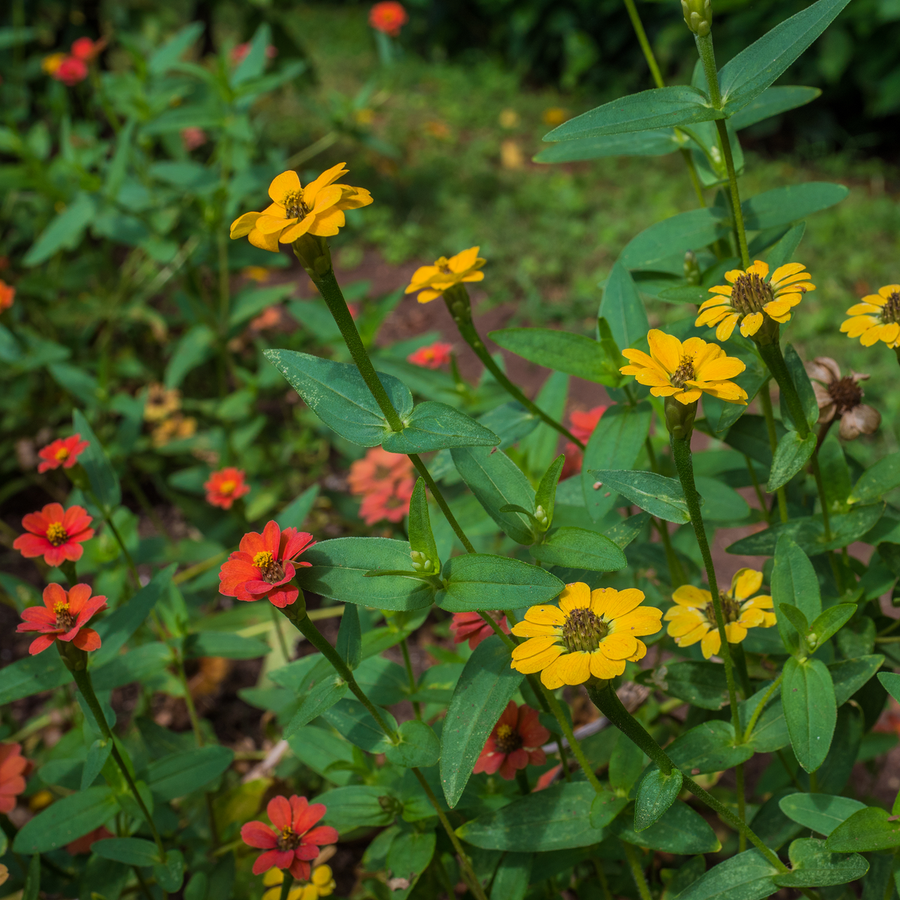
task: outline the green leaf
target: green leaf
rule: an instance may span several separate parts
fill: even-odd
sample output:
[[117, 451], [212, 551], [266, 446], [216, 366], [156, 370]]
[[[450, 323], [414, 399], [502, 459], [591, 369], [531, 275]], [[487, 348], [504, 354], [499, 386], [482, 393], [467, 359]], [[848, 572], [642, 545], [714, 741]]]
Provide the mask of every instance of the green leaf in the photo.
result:
[[[818, 579], [810, 560], [800, 547], [789, 536], [783, 536], [778, 541], [771, 578], [771, 593], [776, 611], [783, 605], [795, 606], [802, 612], [808, 622], [817, 619], [822, 610]], [[785, 646], [789, 648], [797, 646], [797, 631], [783, 616], [776, 616], [776, 623]]]
[[39, 265], [47, 261], [60, 249], [74, 250], [80, 243], [88, 225], [96, 214], [96, 202], [90, 194], [80, 191], [71, 203], [49, 223], [25, 255], [22, 261], [24, 265], [30, 267]]
[[785, 433], [779, 441], [775, 452], [769, 477], [766, 487], [767, 492], [772, 493], [786, 484], [803, 468], [811, 457], [816, 447], [816, 433], [810, 432], [804, 439], [795, 431], [791, 430]]
[[93, 742], [89, 748], [82, 772], [81, 790], [85, 790], [91, 786], [103, 768], [112, 750], [112, 742], [104, 739], [98, 739]]
[[590, 814], [595, 795], [593, 787], [585, 782], [552, 784], [544, 790], [521, 797], [497, 811], [485, 814], [462, 825], [455, 833], [466, 842], [481, 849], [506, 850], [521, 852], [544, 852], [590, 846], [601, 841], [605, 830], [592, 827]]
[[354, 605], [345, 605], [340, 624], [336, 644], [336, 651], [351, 670], [357, 668], [361, 659], [361, 628], [358, 608]]
[[443, 567], [444, 590], [438, 593], [437, 605], [450, 612], [482, 611], [519, 608], [548, 602], [560, 594], [565, 586], [560, 579], [537, 566], [512, 558], [483, 554], [467, 554], [452, 558]]
[[[764, 417], [746, 414], [730, 427], [724, 439], [726, 443], [767, 467], [771, 465], [773, 456], [768, 439]], [[785, 428], [780, 422], [776, 420], [776, 435], [785, 434]]]
[[809, 838], [794, 840], [789, 847], [789, 853], [792, 871], [788, 874], [779, 874], [772, 880], [781, 887], [800, 888], [844, 884], [858, 879], [864, 876], [868, 870], [869, 866], [865, 858], [855, 853], [848, 856], [835, 854], [825, 848], [825, 841]]
[[857, 604], [838, 604], [824, 610], [813, 622], [810, 627], [810, 638], [816, 647], [821, 646], [835, 634], [847, 623], [857, 610]]
[[680, 145], [672, 129], [645, 131], [568, 140], [563, 141], [543, 150], [532, 159], [537, 163], [556, 163], [575, 162], [615, 156], [660, 156], [676, 151]]
[[314, 484], [303, 492], [283, 509], [274, 519], [282, 530], [288, 527], [301, 527], [314, 505], [319, 493], [319, 484]]
[[417, 767], [426, 768], [436, 764], [441, 757], [441, 743], [430, 726], [422, 721], [411, 719], [401, 724], [398, 730], [400, 742], [396, 744], [388, 742], [384, 750], [386, 759], [392, 764], [404, 767]]
[[609, 831], [625, 842], [650, 849], [686, 855], [696, 853], [716, 852], [721, 849], [721, 845], [713, 830], [702, 816], [686, 804], [677, 800], [655, 823], [638, 832], [629, 827], [627, 823], [633, 819], [627, 811], [611, 823]]
[[509, 328], [489, 332], [489, 337], [501, 347], [536, 364], [598, 383], [605, 384], [610, 380], [610, 374], [605, 362], [605, 357], [598, 342], [581, 334], [548, 328]]
[[165, 370], [164, 383], [167, 388], [176, 388], [180, 386], [187, 374], [210, 359], [215, 351], [217, 337], [215, 332], [208, 325], [200, 323], [189, 328], [174, 345], [171, 356]]
[[326, 672], [305, 691], [300, 696], [300, 704], [284, 731], [284, 738], [289, 739], [299, 730], [320, 716], [345, 697], [349, 689], [348, 684], [334, 671]]
[[[785, 348], [784, 355], [786, 366], [800, 398], [806, 417], [806, 423], [810, 429], [814, 428], [819, 414], [818, 405], [812, 385], [801, 358], [792, 345], [788, 344]], [[793, 423], [796, 428], [793, 416], [782, 393], [780, 401], [783, 421]]]
[[900, 486], [900, 453], [894, 453], [883, 457], [877, 461], [862, 474], [854, 486], [848, 498], [849, 503], [867, 504], [880, 500], [884, 494]]
[[900, 822], [883, 808], [867, 807], [857, 811], [834, 829], [825, 841], [826, 849], [833, 852], [858, 853], [893, 849], [900, 846]]
[[160, 862], [159, 852], [152, 841], [143, 839], [125, 837], [127, 838], [108, 838], [97, 841], [91, 846], [91, 851], [102, 858], [130, 865], [148, 867]]
[[28, 656], [5, 665], [0, 671], [0, 705], [4, 706], [15, 701], [71, 682], [71, 676], [57, 653], [44, 652], [34, 656]]
[[118, 477], [106, 453], [83, 414], [77, 408], [73, 413], [73, 430], [80, 435], [82, 440], [88, 441], [89, 445], [79, 457], [79, 462], [85, 470], [98, 503], [108, 512], [121, 503], [121, 490]]
[[884, 672], [878, 674], [878, 678], [882, 685], [894, 699], [900, 702], [900, 674]]
[[403, 419], [405, 426], [402, 432], [388, 432], [382, 441], [383, 448], [390, 452], [407, 454], [428, 452], [455, 447], [496, 446], [501, 439], [491, 431], [455, 408], [437, 401], [426, 401], [415, 406], [411, 414]]
[[260, 77], [265, 69], [267, 58], [267, 49], [271, 42], [271, 30], [268, 24], [263, 22], [258, 27], [251, 41], [247, 53], [231, 74], [229, 81], [231, 87], [235, 88], [246, 82]]
[[180, 850], [173, 849], [166, 852], [166, 859], [164, 863], [158, 863], [153, 866], [153, 874], [156, 879], [158, 886], [167, 892], [174, 892], [179, 891], [182, 885], [184, 876], [184, 859]]
[[[641, 255], [641, 245], [634, 249], [635, 241], [640, 241], [642, 235], [638, 235], [625, 249], [614, 265], [604, 287], [598, 315], [607, 322], [613, 338], [618, 348], [630, 347], [646, 336], [649, 325], [646, 312], [640, 294], [628, 269], [642, 267], [632, 262], [632, 258]], [[615, 377], [611, 384], [615, 386], [619, 384], [619, 379]], [[608, 379], [604, 384], [610, 384]], [[628, 255], [631, 248], [632, 254]]]
[[502, 531], [517, 543], [528, 545], [534, 542], [533, 523], [526, 517], [517, 513], [504, 513], [499, 510], [506, 505], [516, 505], [530, 511], [534, 510], [534, 491], [525, 475], [502, 451], [483, 448], [460, 448], [451, 450], [451, 455], [458, 472], [491, 518], [495, 521]]
[[41, 859], [39, 854], [35, 854], [29, 864], [23, 891], [20, 894], [20, 900], [39, 900], [40, 892], [41, 870]]
[[[620, 254], [619, 262], [628, 269], [659, 269], [669, 265], [683, 266], [684, 253], [688, 250], [699, 250], [728, 233], [728, 226], [720, 210], [710, 207], [677, 214], [652, 225], [634, 237]], [[643, 338], [647, 332], [646, 318], [644, 329], [638, 336]], [[629, 346], [618, 341], [620, 347]], [[706, 298], [709, 292], [704, 292]]]
[[[347, 440], [365, 447], [380, 445], [389, 431], [385, 418], [355, 365], [336, 362], [296, 351], [278, 350], [265, 350], [264, 354], [323, 422]], [[387, 375], [378, 375], [401, 419], [408, 419], [413, 409], [413, 400], [410, 390], [397, 379]]]
[[616, 505], [617, 491], [594, 487], [598, 479], [591, 474], [599, 467], [612, 466], [620, 470], [631, 470], [643, 448], [648, 435], [653, 412], [649, 403], [644, 402], [634, 406], [618, 404], [605, 411], [602, 420], [602, 426], [595, 429], [586, 447], [582, 473], [582, 486], [587, 510], [593, 522], [599, 522]]
[[629, 738], [621, 732], [615, 737], [615, 743], [610, 756], [608, 775], [610, 786], [614, 790], [628, 796], [638, 779], [646, 764], [646, 757], [642, 750]]
[[690, 522], [690, 517], [680, 482], [676, 479], [663, 476], [653, 472], [600, 469], [602, 470], [589, 470], [588, 477], [595, 482], [600, 482], [602, 489], [615, 491], [650, 514], [671, 522], [682, 524]]
[[184, 648], [185, 658], [220, 657], [234, 659], [257, 659], [269, 653], [271, 649], [268, 643], [229, 632], [207, 631], [193, 633], [186, 638]]
[[724, 118], [724, 112], [712, 108], [706, 95], [697, 89], [686, 85], [681, 85], [649, 90], [623, 97], [603, 105], [563, 123], [544, 137], [545, 141], [552, 142], [650, 130]]
[[509, 651], [499, 638], [492, 636], [477, 646], [464, 667], [456, 686], [444, 721], [441, 740], [441, 782], [447, 803], [451, 809], [456, 806], [465, 788], [474, 766], [494, 726], [519, 687], [524, 676], [510, 667]]
[[13, 844], [13, 851], [23, 855], [49, 852], [59, 848], [109, 821], [119, 809], [115, 796], [107, 785], [99, 785], [61, 798], [26, 823], [18, 833]]
[[[409, 533], [411, 553], [418, 553], [422, 555], [420, 562], [423, 573], [440, 573], [441, 564], [430, 521], [426, 489], [424, 479], [418, 478], [410, 500], [409, 523]], [[414, 568], [417, 561], [413, 560]]]
[[850, 0], [820, 0], [781, 23], [736, 56], [719, 71], [720, 87], [727, 114], [732, 115], [747, 105], [767, 88], [802, 54], [844, 8]]
[[530, 554], [545, 565], [569, 567], [603, 572], [614, 571], [623, 568], [627, 565], [626, 557], [620, 548], [607, 537], [578, 527], [561, 527], [549, 534], [542, 543], [532, 545], [529, 549]]
[[[737, 131], [782, 113], [809, 103], [819, 97], [822, 92], [819, 88], [799, 86], [778, 86], [769, 88], [729, 118], [732, 127]], [[774, 265], [784, 264], [785, 260]]]
[[766, 251], [765, 256], [768, 264], [772, 270], [793, 261], [794, 254], [805, 232], [806, 222], [801, 222], [789, 228], [779, 240]]
[[[321, 717], [334, 727], [347, 741], [368, 752], [385, 752], [388, 745], [385, 733], [370, 713], [358, 700], [344, 699], [324, 712]], [[389, 728], [396, 731], [397, 723], [393, 716], [385, 710], [380, 709], [379, 713]]]
[[804, 827], [823, 835], [828, 836], [842, 823], [857, 811], [866, 808], [865, 804], [850, 798], [819, 793], [809, 794], [794, 793], [779, 799], [779, 806], [786, 816]]
[[651, 826], [672, 806], [680, 792], [683, 780], [681, 771], [677, 768], [667, 775], [654, 766], [650, 766], [638, 784], [635, 801], [634, 816], [634, 831], [640, 832]]
[[145, 780], [155, 796], [164, 801], [169, 801], [192, 793], [222, 775], [230, 766], [235, 755], [231, 749], [218, 745], [199, 748], [172, 754], [153, 761], [147, 766]]
[[803, 769], [808, 772], [815, 772], [824, 762], [830, 748], [837, 720], [837, 707], [832, 677], [824, 663], [817, 659], [807, 659], [802, 662], [793, 657], [787, 660], [783, 673], [782, 699], [787, 727], [794, 753]]
[[723, 669], [721, 664], [703, 661], [683, 661], [665, 665], [659, 668], [655, 674], [662, 690], [674, 697], [687, 701], [691, 704], [705, 709], [718, 710], [726, 703]]
[[679, 894], [676, 900], [761, 900], [777, 892], [778, 888], [772, 878], [779, 871], [755, 849], [750, 849], [714, 866]]
[[842, 201], [850, 191], [845, 186], [826, 182], [809, 182], [774, 189], [751, 197], [741, 204], [745, 220], [745, 227], [749, 230], [759, 230], [773, 228], [803, 219], [814, 213], [831, 207]]
[[313, 565], [297, 569], [297, 581], [302, 589], [336, 600], [387, 610], [412, 610], [431, 606], [434, 594], [433, 586], [413, 577], [389, 576], [375, 578], [366, 577], [366, 573], [374, 570], [399, 571], [409, 570], [411, 565], [410, 545], [405, 542], [382, 538], [348, 537], [319, 542], [304, 553], [303, 559]]
[[404, 878], [413, 885], [429, 865], [433, 857], [436, 844], [436, 835], [434, 831], [424, 832], [409, 830], [396, 835], [391, 842], [386, 859], [386, 865], [396, 876]]
[[733, 724], [728, 721], [713, 719], [696, 726], [681, 734], [667, 747], [666, 751], [672, 761], [679, 769], [695, 774], [703, 774], [730, 769], [753, 757], [753, 750], [749, 745], [739, 743], [736, 738]]
[[596, 792], [591, 808], [590, 816], [591, 824], [594, 828], [600, 829], [605, 827], [616, 818], [621, 811], [629, 804], [628, 798], [609, 791]]
[[316, 802], [325, 804], [328, 811], [327, 823], [342, 833], [362, 827], [383, 827], [391, 824], [399, 807], [399, 801], [387, 786], [353, 785], [328, 791], [316, 797]]
[[[742, 496], [733, 488], [717, 478], [713, 478], [705, 476], [696, 476], [695, 483], [703, 504], [703, 511], [704, 519], [716, 522], [736, 523], [746, 518], [749, 514], [749, 506]], [[731, 406], [735, 404], [725, 404]]]
[[154, 51], [147, 63], [150, 75], [162, 75], [178, 63], [182, 56], [200, 36], [204, 30], [203, 22], [194, 22], [183, 28], [172, 37], [166, 44]]
[[532, 870], [533, 856], [529, 854], [509, 851], [504, 856], [498, 868], [491, 886], [490, 900], [524, 900], [529, 884]]
[[549, 528], [552, 523], [555, 507], [556, 493], [560, 476], [565, 462], [565, 455], [559, 455], [550, 465], [541, 480], [536, 491], [535, 500], [535, 514], [541, 509], [546, 517], [546, 527]]

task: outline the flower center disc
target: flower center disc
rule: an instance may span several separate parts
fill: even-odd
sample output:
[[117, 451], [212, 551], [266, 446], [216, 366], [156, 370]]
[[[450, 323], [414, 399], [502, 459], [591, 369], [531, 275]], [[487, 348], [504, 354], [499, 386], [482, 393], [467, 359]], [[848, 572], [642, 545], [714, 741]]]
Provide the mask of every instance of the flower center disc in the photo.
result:
[[881, 317], [882, 323], [887, 324], [900, 322], [900, 294], [893, 292], [886, 301], [882, 309]]
[[232, 480], [229, 480], [222, 482], [219, 489], [221, 494], [229, 495], [233, 493], [236, 487], [236, 482]]
[[298, 846], [301, 840], [301, 836], [297, 834], [290, 828], [284, 828], [277, 840], [277, 846], [279, 850], [293, 850]]
[[762, 311], [763, 306], [774, 298], [774, 294], [770, 285], [764, 281], [757, 273], [744, 273], [737, 278], [733, 286], [732, 295], [732, 306], [743, 314]]
[[[740, 616], [740, 603], [734, 598], [724, 591], [719, 592], [721, 602], [724, 620], [726, 624], [736, 622]], [[714, 628], [716, 625], [715, 609], [712, 601], [706, 605], [705, 610], [706, 617]]]
[[862, 390], [852, 376], [848, 376], [830, 384], [827, 389], [829, 394], [836, 406], [839, 414], [849, 411], [860, 405], [863, 395]]
[[53, 522], [48, 527], [46, 534], [47, 539], [55, 548], [64, 543], [68, 538], [67, 532], [65, 528], [61, 523]]
[[67, 448], [61, 447], [56, 451], [55, 455], [55, 459], [61, 462], [66, 460], [69, 456], [69, 452]]
[[603, 620], [588, 609], [574, 609], [568, 616], [562, 629], [564, 641], [569, 652], [575, 652], [579, 651], [592, 652], [598, 648], [600, 640], [608, 634], [608, 626]]
[[67, 603], [62, 603], [55, 605], [54, 610], [56, 617], [56, 628], [66, 631], [70, 630], [75, 620], [69, 611], [69, 607]]
[[679, 366], [670, 379], [672, 386], [682, 389], [687, 382], [695, 380], [696, 374], [694, 369], [692, 357], [686, 356], [682, 358]]
[[523, 745], [523, 739], [519, 733], [508, 725], [504, 724], [498, 727], [494, 742], [497, 751], [503, 754], [508, 754], [520, 749]]
[[285, 573], [283, 568], [279, 562], [275, 560], [271, 552], [267, 551], [259, 551], [253, 558], [253, 565], [259, 569], [264, 580], [271, 584], [275, 584], [281, 581], [284, 577]]
[[288, 218], [302, 218], [309, 214], [309, 210], [303, 200], [302, 192], [290, 192], [284, 196], [283, 204], [287, 214]]

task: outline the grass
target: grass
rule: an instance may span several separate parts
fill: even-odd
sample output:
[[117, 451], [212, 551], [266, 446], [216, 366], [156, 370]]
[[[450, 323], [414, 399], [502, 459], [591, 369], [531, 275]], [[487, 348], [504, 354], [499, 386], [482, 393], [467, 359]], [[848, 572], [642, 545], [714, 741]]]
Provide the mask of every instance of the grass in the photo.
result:
[[[564, 166], [534, 165], [529, 159], [541, 149], [548, 111], [559, 107], [575, 115], [613, 97], [565, 95], [556, 90], [525, 88], [516, 76], [488, 58], [456, 63], [425, 61], [410, 50], [390, 68], [380, 67], [364, 14], [357, 6], [302, 5], [292, 20], [317, 39], [307, 43], [320, 84], [310, 92], [289, 98], [270, 127], [284, 139], [298, 119], [320, 133], [331, 129], [337, 110], [377, 149], [345, 139], [307, 164], [316, 168], [347, 158], [354, 183], [368, 186], [377, 200], [343, 237], [346, 263], [359, 259], [359, 240], [374, 245], [390, 263], [426, 262], [477, 243], [488, 262], [484, 287], [493, 303], [516, 303], [518, 320], [590, 332], [601, 294], [597, 286], [607, 275], [619, 252], [635, 234], [657, 221], [698, 205], [679, 157], [617, 158]], [[885, 417], [876, 447], [893, 450], [899, 445], [892, 422], [900, 411], [900, 394], [891, 390], [897, 372], [894, 354], [883, 346], [866, 350], [837, 331], [847, 308], [862, 294], [900, 280], [896, 265], [896, 236], [900, 222], [900, 208], [884, 186], [897, 176], [879, 161], [836, 156], [803, 159], [798, 156], [767, 157], [749, 150], [741, 186], [742, 198], [780, 186], [818, 180], [840, 181], [852, 190], [839, 206], [810, 217], [798, 257], [810, 270], [818, 290], [804, 301], [787, 332], [803, 356], [831, 355], [845, 368], [872, 373], [866, 397]], [[647, 309], [654, 324], [682, 316], [681, 309], [650, 301]]]

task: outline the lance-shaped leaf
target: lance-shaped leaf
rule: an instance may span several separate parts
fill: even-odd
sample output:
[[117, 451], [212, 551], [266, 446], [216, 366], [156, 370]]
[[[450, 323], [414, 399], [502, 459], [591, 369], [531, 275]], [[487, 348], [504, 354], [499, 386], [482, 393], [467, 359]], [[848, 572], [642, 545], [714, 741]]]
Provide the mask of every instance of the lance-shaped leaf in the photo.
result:
[[528, 550], [533, 557], [548, 566], [559, 566], [605, 572], [614, 571], [625, 567], [627, 563], [625, 555], [617, 545], [607, 537], [582, 528], [569, 526], [559, 528], [550, 533], [543, 542], [532, 545]]
[[819, 659], [805, 659], [802, 663], [793, 657], [787, 660], [783, 673], [782, 700], [788, 732], [795, 755], [805, 771], [814, 772], [821, 766], [828, 754], [837, 721], [837, 708], [833, 681], [828, 668]]
[[423, 453], [456, 447], [493, 446], [501, 442], [499, 437], [460, 411], [446, 404], [435, 401], [426, 401], [417, 405], [405, 420], [405, 428], [399, 432], [388, 432], [382, 441], [382, 447], [390, 452], [408, 454]]
[[540, 567], [512, 558], [482, 554], [466, 554], [452, 559], [444, 565], [442, 575], [445, 585], [437, 597], [437, 605], [450, 612], [514, 609], [548, 602], [558, 595], [565, 586], [560, 579]]
[[605, 356], [598, 342], [581, 334], [548, 328], [510, 328], [489, 332], [489, 337], [500, 346], [534, 363], [587, 380], [602, 383], [608, 378], [608, 371], [604, 363]]
[[601, 489], [615, 491], [650, 514], [678, 524], [690, 523], [690, 517], [680, 482], [676, 479], [663, 476], [653, 472], [612, 470], [591, 470], [588, 476], [601, 484]]
[[672, 129], [665, 129], [613, 135], [608, 135], [563, 141], [542, 151], [533, 158], [534, 163], [557, 163], [574, 162], [614, 156], [659, 156], [674, 152], [681, 145]]

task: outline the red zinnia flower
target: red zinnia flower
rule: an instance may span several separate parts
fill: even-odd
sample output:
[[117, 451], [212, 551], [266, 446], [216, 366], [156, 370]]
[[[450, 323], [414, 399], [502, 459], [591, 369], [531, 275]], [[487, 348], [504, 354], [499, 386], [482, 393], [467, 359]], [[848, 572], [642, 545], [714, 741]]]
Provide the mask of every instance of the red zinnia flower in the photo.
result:
[[226, 509], [230, 508], [235, 500], [249, 493], [250, 487], [244, 483], [245, 471], [232, 467], [227, 467], [219, 471], [212, 473], [208, 481], [203, 484], [207, 492], [206, 501], [212, 505]]
[[43, 556], [46, 563], [51, 566], [59, 566], [64, 560], [77, 561], [83, 554], [81, 543], [93, 537], [95, 530], [89, 527], [92, 519], [83, 507], [74, 506], [64, 511], [60, 503], [51, 503], [44, 506], [41, 511], [28, 514], [23, 518], [22, 524], [28, 533], [20, 536], [13, 543], [13, 547], [21, 552], [24, 557], [29, 558]]
[[30, 644], [29, 653], [34, 655], [48, 648], [57, 639], [68, 642], [85, 651], [97, 650], [101, 645], [100, 637], [93, 629], [84, 627], [95, 613], [106, 608], [106, 596], [91, 597], [91, 587], [87, 584], [76, 584], [67, 592], [58, 584], [47, 585], [43, 592], [44, 607], [30, 607], [23, 610], [22, 617], [25, 621], [18, 625], [17, 632], [43, 632]]
[[[607, 405], [600, 405], [586, 412], [576, 411], [570, 414], [570, 432], [579, 440], [586, 445], [608, 407]], [[583, 464], [583, 452], [574, 442], [566, 442], [564, 449], [566, 459], [560, 479], [564, 479], [580, 472]]]
[[95, 42], [88, 37], [82, 37], [75, 40], [71, 46], [71, 56], [86, 63], [93, 61], [102, 51], [106, 45], [106, 39], [101, 39]]
[[38, 456], [43, 460], [38, 467], [38, 472], [42, 473], [59, 467], [70, 468], [76, 464], [78, 455], [89, 446], [89, 441], [80, 441], [80, 434], [76, 434], [64, 439], [58, 439], [43, 448], [38, 452]]
[[15, 287], [8, 285], [2, 280], [0, 280], [0, 313], [12, 306], [16, 291]]
[[408, 478], [385, 485], [383, 489], [366, 494], [360, 506], [360, 515], [364, 522], [370, 525], [382, 520], [393, 522], [400, 522], [407, 513], [409, 508], [409, 503], [415, 484], [414, 479]]
[[368, 450], [363, 458], [355, 461], [351, 464], [348, 482], [351, 492], [357, 495], [383, 491], [386, 484], [410, 478], [414, 467], [408, 456], [388, 452], [380, 447], [375, 447]]
[[68, 86], [74, 86], [87, 78], [88, 72], [87, 64], [82, 60], [73, 56], [68, 56], [62, 60], [52, 73], [52, 77]]
[[417, 350], [408, 356], [407, 360], [414, 364], [431, 369], [438, 369], [450, 362], [453, 345], [441, 342], [436, 342], [431, 345], [422, 347]]
[[16, 797], [26, 789], [25, 775], [30, 767], [30, 763], [21, 754], [21, 745], [17, 743], [11, 744], [0, 744], [0, 813], [8, 814], [16, 807]]
[[408, 20], [408, 16], [403, 6], [394, 0], [385, 0], [374, 5], [370, 11], [369, 18], [369, 24], [374, 28], [393, 37], [397, 37], [402, 27]]
[[294, 563], [295, 558], [315, 543], [311, 534], [302, 532], [292, 527], [281, 530], [276, 521], [269, 521], [262, 534], [251, 532], [245, 534], [240, 543], [240, 551], [233, 552], [220, 569], [220, 593], [244, 601], [254, 601], [267, 598], [277, 607], [283, 608], [294, 603], [299, 595], [298, 587], [288, 584], [295, 576], [295, 567], [306, 567], [312, 564], [304, 561]]
[[267, 805], [267, 815], [277, 831], [259, 821], [253, 821], [244, 825], [241, 830], [242, 840], [251, 847], [266, 850], [254, 862], [253, 873], [258, 876], [273, 867], [288, 869], [293, 877], [299, 881], [308, 881], [311, 873], [309, 862], [319, 855], [319, 847], [338, 841], [338, 833], [333, 827], [327, 826], [312, 827], [326, 814], [326, 806], [322, 804], [309, 804], [307, 798], [295, 795], [288, 798], [280, 795], [273, 798]]
[[514, 779], [516, 770], [523, 769], [529, 764], [541, 765], [547, 760], [541, 745], [550, 739], [550, 732], [539, 723], [537, 711], [524, 704], [517, 708], [515, 701], [510, 701], [491, 733], [473, 769], [473, 774], [482, 772], [493, 774], [499, 771], [502, 778], [509, 780]]
[[[454, 637], [454, 643], [458, 644], [468, 640], [469, 647], [473, 650], [484, 640], [495, 633], [478, 612], [463, 612], [454, 614], [450, 627]], [[499, 625], [506, 635], [511, 632], [504, 612], [488, 613]]]

